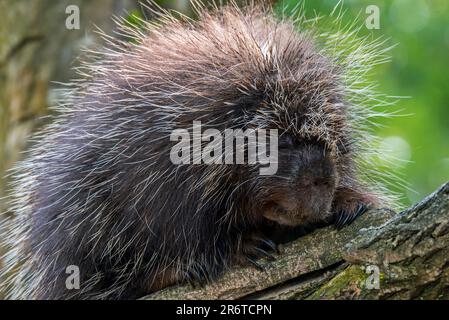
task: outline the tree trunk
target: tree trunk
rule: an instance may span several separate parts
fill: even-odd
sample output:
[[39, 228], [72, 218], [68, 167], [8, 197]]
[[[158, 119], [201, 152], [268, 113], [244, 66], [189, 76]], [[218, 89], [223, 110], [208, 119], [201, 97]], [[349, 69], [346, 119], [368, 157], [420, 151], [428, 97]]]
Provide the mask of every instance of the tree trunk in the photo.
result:
[[235, 268], [224, 275], [221, 279], [202, 288], [193, 288], [189, 285], [181, 285], [165, 289], [143, 299], [344, 299], [449, 299], [449, 183], [435, 193], [415, 206], [399, 214], [386, 209], [376, 210], [367, 213], [358, 219], [351, 225], [339, 231], [332, 226], [317, 230], [286, 245], [275, 262], [262, 261], [266, 271], [258, 271], [251, 267]]
[[[48, 113], [48, 106], [54, 104], [55, 91], [51, 81], [63, 82], [75, 76], [73, 68], [77, 64], [74, 60], [80, 53], [81, 47], [89, 47], [100, 42], [98, 36], [92, 35], [91, 31], [95, 28], [94, 23], [109, 34], [113, 26], [111, 14], [123, 15], [125, 9], [130, 9], [137, 5], [137, 0], [98, 0], [94, 1], [86, 0], [18, 0], [12, 1], [0, 0], [0, 186], [0, 199], [4, 193], [5, 185], [3, 177], [5, 172], [19, 159], [20, 152], [24, 149], [27, 137], [41, 122], [40, 118]], [[66, 19], [71, 15], [66, 13], [66, 8], [70, 5], [76, 5], [80, 10], [80, 29], [70, 30], [66, 28]], [[0, 211], [5, 208], [0, 200]]]

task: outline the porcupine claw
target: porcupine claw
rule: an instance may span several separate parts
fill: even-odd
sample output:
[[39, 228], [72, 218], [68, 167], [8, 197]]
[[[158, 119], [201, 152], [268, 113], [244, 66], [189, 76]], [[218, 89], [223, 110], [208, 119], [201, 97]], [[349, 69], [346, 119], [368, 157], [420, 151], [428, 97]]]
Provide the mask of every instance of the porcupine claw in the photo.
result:
[[248, 256], [247, 258], [248, 262], [252, 265], [258, 270], [262, 272], [265, 271], [265, 267], [263, 266], [258, 262], [257, 261], [255, 257], [250, 257]]
[[259, 247], [256, 247], [255, 250], [262, 255], [261, 256], [261, 257], [265, 257], [266, 258], [270, 261], [274, 261], [276, 260], [275, 256], [270, 253]]
[[276, 257], [271, 253], [273, 252], [277, 254], [279, 253], [279, 251], [276, 244], [271, 240], [260, 237], [255, 237], [249, 241], [250, 243], [245, 251], [245, 256], [247, 261], [253, 266], [260, 271], [264, 271], [265, 267], [257, 260], [263, 257], [269, 261], [275, 261]]
[[191, 270], [187, 272], [185, 277], [185, 281], [195, 289], [204, 287], [209, 281], [207, 277], [203, 274], [201, 274], [198, 272]]
[[278, 247], [275, 242], [271, 241], [273, 240], [265, 239], [261, 238], [260, 240], [273, 252], [276, 252], [274, 253], [279, 254], [280, 252]]
[[341, 210], [337, 215], [337, 217], [335, 223], [336, 227], [340, 230], [341, 229], [345, 226], [350, 225], [355, 219], [363, 214], [369, 209], [369, 205], [359, 202], [356, 207], [356, 209], [354, 212], [350, 212], [346, 210]]

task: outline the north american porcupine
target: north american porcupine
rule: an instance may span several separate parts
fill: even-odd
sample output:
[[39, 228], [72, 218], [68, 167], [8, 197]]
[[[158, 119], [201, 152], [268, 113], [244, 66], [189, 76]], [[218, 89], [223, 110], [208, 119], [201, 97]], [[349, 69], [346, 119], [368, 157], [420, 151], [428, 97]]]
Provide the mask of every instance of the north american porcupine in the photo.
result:
[[[343, 225], [379, 202], [378, 187], [361, 178], [364, 147], [372, 138], [365, 124], [370, 118], [379, 115], [362, 102], [377, 99], [371, 87], [364, 82], [364, 76], [371, 67], [385, 59], [378, 43], [355, 36], [352, 28], [319, 34], [301, 14], [296, 19], [277, 17], [266, 6], [250, 4], [242, 9], [233, 4], [208, 10], [198, 6], [198, 21], [175, 17], [166, 12], [154, 23], [144, 22], [144, 31], [123, 27], [133, 42], [113, 41], [97, 62], [89, 64], [84, 78], [74, 84], [53, 123], [38, 135], [30, 157], [15, 169], [16, 179], [13, 206], [15, 217], [8, 221], [10, 250], [6, 258], [10, 297], [45, 299], [83, 298], [112, 299], [135, 298], [179, 281], [201, 281], [214, 279], [231, 265], [265, 252], [261, 246], [271, 244], [260, 231], [270, 224], [293, 226], [322, 221]], [[168, 138], [174, 129], [189, 128], [198, 119], [208, 128], [277, 128], [281, 133], [279, 140], [279, 171], [273, 176], [260, 176], [256, 166], [196, 165], [175, 166], [169, 159], [173, 142]], [[65, 285], [67, 267], [74, 265], [80, 268], [81, 286], [79, 290], [68, 290]]]

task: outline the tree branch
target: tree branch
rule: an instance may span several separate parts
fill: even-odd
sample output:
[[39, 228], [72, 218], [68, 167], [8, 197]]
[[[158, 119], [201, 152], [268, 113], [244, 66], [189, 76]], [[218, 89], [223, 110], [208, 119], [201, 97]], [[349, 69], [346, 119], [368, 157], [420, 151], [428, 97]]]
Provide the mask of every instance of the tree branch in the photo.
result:
[[[286, 245], [277, 260], [273, 262], [262, 260], [266, 271], [258, 271], [251, 267], [235, 268], [224, 275], [221, 279], [202, 288], [193, 288], [189, 285], [182, 285], [171, 287], [151, 295], [143, 299], [449, 299], [449, 183], [417, 205], [399, 214], [387, 209], [374, 210], [357, 219], [353, 224], [339, 231], [332, 226], [317, 230]], [[376, 282], [377, 275], [379, 282], [377, 287]]]

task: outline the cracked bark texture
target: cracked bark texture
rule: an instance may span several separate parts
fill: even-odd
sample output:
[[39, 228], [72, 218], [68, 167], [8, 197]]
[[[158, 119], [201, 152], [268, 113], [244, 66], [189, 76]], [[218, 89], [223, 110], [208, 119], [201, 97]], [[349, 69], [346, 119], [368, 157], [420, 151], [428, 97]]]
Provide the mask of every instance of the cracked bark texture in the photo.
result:
[[372, 210], [358, 219], [351, 225], [339, 231], [332, 226], [317, 230], [284, 246], [277, 260], [272, 263], [261, 259], [266, 271], [259, 271], [250, 267], [236, 268], [226, 273], [217, 281], [202, 288], [194, 288], [189, 285], [180, 285], [168, 288], [144, 298], [149, 300], [158, 299], [449, 299], [449, 182], [439, 190], [416, 205], [398, 214], [388, 209]]

